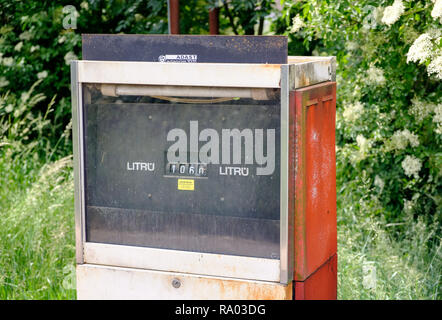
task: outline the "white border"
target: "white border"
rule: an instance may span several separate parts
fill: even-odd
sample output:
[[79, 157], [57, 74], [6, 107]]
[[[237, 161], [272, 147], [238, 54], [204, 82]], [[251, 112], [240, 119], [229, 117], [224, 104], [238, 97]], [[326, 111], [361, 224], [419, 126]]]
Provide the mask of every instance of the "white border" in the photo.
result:
[[82, 300], [116, 300], [152, 299], [157, 300], [186, 300], [190, 299], [205, 300], [243, 300], [247, 299], [254, 300], [260, 299], [271, 300], [289, 300], [293, 298], [293, 288], [292, 284], [284, 285], [273, 282], [247, 280], [232, 278], [195, 275], [180, 273], [117, 267], [83, 264], [76, 267], [77, 282], [77, 299]]
[[[101, 83], [167, 85], [260, 88], [279, 88], [281, 84], [281, 65], [235, 64], [152, 63], [147, 62], [72, 61], [72, 81], [74, 122], [75, 130], [74, 165], [76, 180], [75, 198], [76, 208], [76, 236], [77, 264], [83, 263], [176, 272], [286, 283], [290, 278], [291, 271], [288, 257], [291, 253], [286, 252], [282, 255], [283, 265], [280, 260], [228, 255], [191, 252], [130, 246], [92, 243], [86, 242], [85, 233], [84, 182], [83, 169], [84, 155], [82, 136], [83, 125], [82, 102], [82, 83]], [[287, 208], [284, 200], [281, 204], [281, 241], [287, 241], [287, 232], [284, 232], [288, 212], [283, 212]], [[281, 137], [281, 143], [286, 145], [287, 118], [284, 122], [284, 132]], [[287, 113], [287, 97], [283, 97], [282, 115]], [[282, 182], [282, 194], [287, 198], [286, 183]], [[285, 165], [281, 167], [281, 178], [286, 174]], [[281, 243], [281, 249], [287, 250], [289, 244]], [[289, 86], [284, 83], [284, 91]], [[287, 73], [283, 79], [288, 80]]]
[[186, 273], [193, 274], [257, 280], [276, 282], [280, 282], [280, 261], [276, 259], [269, 259], [239, 256], [193, 252], [176, 250], [161, 249], [131, 246], [84, 242], [84, 262], [93, 264], [144, 269]]
[[174, 63], [140, 62], [92, 61], [83, 60], [75, 62], [78, 64], [78, 81], [84, 83], [140, 84], [149, 85], [171, 85], [233, 87], [266, 88], [280, 88], [280, 83], [281, 69], [279, 64], [225, 64], [203, 63]]

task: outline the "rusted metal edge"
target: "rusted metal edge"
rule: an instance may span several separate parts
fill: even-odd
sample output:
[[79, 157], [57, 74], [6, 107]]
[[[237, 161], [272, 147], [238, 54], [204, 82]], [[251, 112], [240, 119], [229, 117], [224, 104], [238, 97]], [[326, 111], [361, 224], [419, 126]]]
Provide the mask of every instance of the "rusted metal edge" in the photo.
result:
[[[335, 85], [335, 82], [329, 81], [330, 86], [324, 86], [318, 83], [312, 86], [297, 89], [294, 91], [295, 99], [296, 146], [295, 193], [295, 254], [294, 277], [295, 281], [303, 281], [320, 268], [322, 264], [313, 270], [308, 270], [307, 233], [306, 218], [308, 202], [307, 177], [308, 173], [306, 169], [307, 163], [306, 145], [307, 133], [307, 112], [308, 108], [314, 105], [323, 103], [324, 101], [335, 100], [335, 95], [329, 93], [331, 86]], [[337, 252], [335, 251], [330, 257], [326, 257], [325, 262], [329, 260], [331, 256]]]
[[297, 280], [302, 279], [306, 268], [306, 231], [305, 227], [307, 202], [306, 183], [306, 123], [307, 113], [306, 109], [303, 105], [303, 101], [305, 100], [305, 92], [296, 90], [294, 94], [295, 102], [294, 101], [295, 127], [295, 135], [296, 139], [295, 154], [295, 199], [294, 208], [295, 212], [294, 221], [294, 242], [295, 248], [294, 253], [295, 257], [294, 262], [294, 278]]
[[84, 264], [77, 266], [77, 294], [79, 300], [88, 299], [127, 299], [184, 300], [192, 299], [231, 300], [290, 300], [293, 296], [293, 284], [284, 285], [270, 282], [198, 275], [150, 270], [144, 270], [118, 267]]
[[335, 57], [299, 57], [298, 62], [295, 58], [297, 57], [293, 57], [288, 61], [293, 63], [290, 64], [290, 90], [301, 88], [327, 81], [335, 81], [336, 77], [336, 61]]
[[289, 86], [290, 77], [289, 73], [290, 69], [287, 65], [282, 65], [281, 68], [281, 153], [280, 198], [280, 269], [280, 282], [286, 284], [290, 283], [293, 279], [293, 251], [292, 249], [293, 235], [290, 231], [292, 230], [292, 221], [290, 209], [290, 197], [289, 193], [290, 179], [290, 149], [289, 145], [290, 141], [290, 95]]

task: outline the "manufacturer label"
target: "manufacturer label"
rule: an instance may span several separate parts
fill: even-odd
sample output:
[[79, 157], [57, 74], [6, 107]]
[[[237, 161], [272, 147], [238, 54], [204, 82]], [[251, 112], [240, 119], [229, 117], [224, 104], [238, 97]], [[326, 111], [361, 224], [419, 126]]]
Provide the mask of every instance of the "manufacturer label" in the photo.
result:
[[190, 179], [178, 179], [178, 190], [186, 190], [193, 191], [194, 189], [194, 180]]
[[158, 61], [161, 62], [186, 62], [188, 63], [197, 62], [197, 55], [193, 54], [183, 54], [173, 55], [169, 55], [165, 54], [167, 55], [161, 55], [158, 57]]

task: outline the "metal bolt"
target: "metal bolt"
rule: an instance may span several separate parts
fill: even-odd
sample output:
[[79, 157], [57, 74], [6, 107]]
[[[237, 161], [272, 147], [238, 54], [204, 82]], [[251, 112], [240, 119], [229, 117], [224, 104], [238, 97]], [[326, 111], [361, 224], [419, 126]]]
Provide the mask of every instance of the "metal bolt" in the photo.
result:
[[148, 198], [152, 198], [152, 194], [149, 193], [148, 196]]
[[173, 279], [172, 281], [172, 285], [174, 288], [178, 288], [182, 285], [181, 284], [180, 280], [176, 279]]
[[148, 117], [149, 120], [152, 120], [152, 116], [150, 114]]

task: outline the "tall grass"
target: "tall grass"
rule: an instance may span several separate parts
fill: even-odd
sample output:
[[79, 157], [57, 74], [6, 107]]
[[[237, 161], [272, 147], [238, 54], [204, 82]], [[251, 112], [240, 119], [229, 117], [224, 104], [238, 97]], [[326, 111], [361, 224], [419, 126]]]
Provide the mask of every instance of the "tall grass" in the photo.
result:
[[[72, 299], [76, 298], [75, 289], [74, 257], [75, 247], [73, 225], [74, 225], [73, 210], [73, 183], [71, 165], [72, 160], [70, 156], [42, 167], [36, 180], [26, 189], [18, 193], [10, 192], [8, 201], [0, 206], [0, 299]], [[20, 189], [16, 185], [15, 190]]]
[[[44, 114], [30, 112], [34, 106], [45, 99], [44, 94], [33, 94], [38, 82], [18, 98], [8, 93], [0, 97], [0, 299], [75, 299], [74, 272], [74, 239], [72, 157], [68, 156], [55, 161], [51, 161], [56, 152], [44, 134], [51, 129], [52, 124], [47, 120], [47, 116], [52, 110], [54, 98], [51, 100]], [[68, 138], [68, 130], [59, 138], [62, 140]]]
[[[382, 207], [376, 198], [367, 197], [355, 202], [353, 194], [346, 192], [338, 193], [339, 204], [338, 215], [338, 299], [386, 299], [390, 300], [405, 299], [441, 299], [442, 261], [442, 255], [440, 233], [440, 213], [436, 213], [431, 217], [422, 217], [414, 218], [411, 212], [405, 215], [402, 222], [391, 224], [386, 223], [382, 215]], [[365, 183], [362, 178], [362, 182], [357, 186], [362, 194], [370, 194], [368, 190], [370, 183]]]

